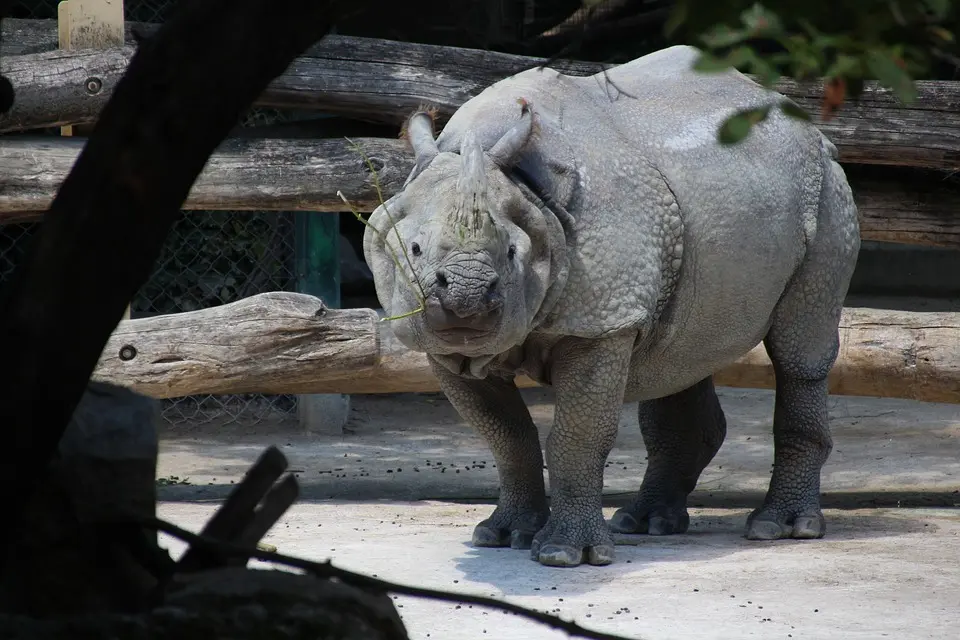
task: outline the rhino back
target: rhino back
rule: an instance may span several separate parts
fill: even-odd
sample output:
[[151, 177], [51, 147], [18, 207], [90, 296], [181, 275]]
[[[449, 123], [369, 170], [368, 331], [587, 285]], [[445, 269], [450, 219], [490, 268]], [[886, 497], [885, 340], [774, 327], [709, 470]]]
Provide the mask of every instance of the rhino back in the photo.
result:
[[[769, 104], [783, 97], [764, 89], [736, 71], [705, 75], [690, 70], [696, 51], [686, 47], [674, 47], [611, 71], [608, 82], [635, 97], [616, 99], [610, 123], [623, 141], [616, 154], [605, 153], [591, 162], [600, 172], [605, 165], [615, 169], [627, 162], [625, 155], [635, 149], [657, 167], [677, 199], [684, 228], [682, 268], [669, 303], [636, 358], [629, 385], [633, 399], [659, 397], [677, 392], [731, 362], [756, 345], [768, 331], [773, 309], [816, 238], [821, 178], [825, 161], [835, 150], [814, 126], [784, 116], [776, 109], [740, 143], [728, 147], [717, 143], [717, 132], [724, 119], [737, 110]], [[606, 88], [594, 90], [597, 105], [610, 103]]]

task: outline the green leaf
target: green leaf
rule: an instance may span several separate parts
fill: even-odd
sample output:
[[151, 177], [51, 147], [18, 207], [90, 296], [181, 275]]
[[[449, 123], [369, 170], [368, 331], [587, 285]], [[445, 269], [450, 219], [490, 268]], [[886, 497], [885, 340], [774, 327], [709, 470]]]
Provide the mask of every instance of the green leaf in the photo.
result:
[[781, 74], [770, 61], [757, 55], [750, 63], [750, 69], [752, 73], [758, 76], [761, 84], [766, 87], [770, 87], [781, 78]]
[[725, 57], [721, 58], [709, 52], [702, 52], [699, 58], [694, 63], [693, 70], [706, 73], [722, 72], [732, 67], [739, 68], [749, 63], [753, 63], [759, 58], [751, 47], [741, 46], [728, 53]]
[[793, 78], [803, 80], [809, 77], [820, 75], [821, 71], [821, 57], [818, 52], [807, 39], [806, 37], [800, 34], [794, 34], [779, 41], [789, 51]]
[[768, 117], [771, 105], [766, 105], [766, 106], [744, 111], [743, 114], [747, 116], [754, 125], [763, 121]]
[[786, 116], [800, 120], [806, 121], [810, 121], [811, 117], [808, 112], [791, 100], [787, 99], [779, 102], [779, 107], [782, 113]]
[[917, 97], [917, 91], [909, 74], [896, 63], [889, 55], [877, 50], [872, 50], [868, 53], [866, 61], [868, 69], [881, 84], [892, 90], [898, 99], [905, 104], [911, 104]]
[[695, 61], [693, 65], [693, 69], [698, 72], [711, 73], [726, 71], [731, 65], [727, 59], [718, 57], [711, 53], [707, 52], [703, 52]]
[[745, 27], [755, 35], [774, 35], [782, 33], [783, 27], [779, 17], [772, 11], [764, 7], [758, 2], [749, 8], [741, 13], [741, 20]]
[[951, 8], [951, 0], [925, 0], [924, 3], [930, 11], [936, 18], [941, 20], [947, 17]]
[[718, 139], [721, 144], [726, 145], [734, 144], [744, 139], [749, 133], [753, 125], [765, 120], [769, 112], [770, 107], [767, 106], [758, 108], [739, 111], [728, 118], [721, 126], [718, 133]]
[[928, 28], [930, 32], [941, 40], [948, 42], [954, 42], [955, 38], [954, 34], [948, 30], [940, 26], [932, 26]]
[[721, 48], [740, 43], [751, 36], [748, 32], [740, 30], [735, 30], [725, 25], [717, 25], [701, 36], [701, 40], [707, 47], [714, 48]]
[[727, 60], [731, 66], [740, 68], [747, 64], [755, 61], [759, 58], [755, 51], [750, 46], [740, 46], [728, 53]]
[[841, 77], [846, 79], [851, 76], [862, 74], [862, 61], [856, 57], [844, 54], [839, 54], [833, 64], [825, 71], [824, 75], [829, 78]]
[[740, 114], [737, 114], [727, 119], [721, 126], [718, 133], [718, 140], [721, 144], [726, 145], [734, 144], [744, 139], [749, 134], [752, 124], [748, 118]]

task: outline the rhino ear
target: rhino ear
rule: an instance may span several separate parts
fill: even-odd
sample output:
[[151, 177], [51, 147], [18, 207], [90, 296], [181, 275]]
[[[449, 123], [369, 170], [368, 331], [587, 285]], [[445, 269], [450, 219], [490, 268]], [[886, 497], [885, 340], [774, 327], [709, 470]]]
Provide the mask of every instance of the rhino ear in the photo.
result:
[[407, 120], [401, 132], [401, 137], [405, 138], [411, 145], [415, 158], [415, 166], [407, 180], [407, 184], [426, 168], [439, 153], [438, 147], [434, 135], [434, 124], [435, 110], [427, 109], [419, 109]]
[[505, 133], [491, 149], [489, 155], [496, 164], [503, 169], [508, 169], [513, 165], [529, 141], [534, 131], [534, 119], [532, 109], [529, 102], [521, 98], [521, 119]]

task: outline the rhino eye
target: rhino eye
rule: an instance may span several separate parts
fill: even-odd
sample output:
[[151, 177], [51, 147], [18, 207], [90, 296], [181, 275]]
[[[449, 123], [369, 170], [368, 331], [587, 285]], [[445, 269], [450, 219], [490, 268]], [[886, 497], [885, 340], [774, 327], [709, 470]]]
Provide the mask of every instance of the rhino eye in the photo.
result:
[[419, 244], [414, 242], [411, 246], [411, 250], [414, 256], [420, 256], [421, 254], [421, 248]]
[[516, 252], [516, 248], [515, 245], [511, 244], [508, 249], [507, 256], [510, 261], [514, 258]]

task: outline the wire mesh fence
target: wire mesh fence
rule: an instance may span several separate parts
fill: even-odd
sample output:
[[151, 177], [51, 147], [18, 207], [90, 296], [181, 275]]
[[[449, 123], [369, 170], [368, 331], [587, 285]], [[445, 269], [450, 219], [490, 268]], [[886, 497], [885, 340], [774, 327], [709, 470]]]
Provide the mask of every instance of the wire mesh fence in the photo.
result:
[[[133, 318], [190, 311], [220, 305], [263, 292], [296, 289], [293, 212], [255, 211], [191, 211], [181, 213], [168, 237], [152, 274], [131, 302], [131, 314]], [[272, 423], [296, 419], [297, 397], [288, 395], [242, 394], [189, 396], [162, 401], [162, 417], [168, 424], [180, 426]], [[27, 240], [38, 227], [39, 222], [0, 226], [0, 281], [4, 281], [22, 257]], [[125, 0], [125, 19], [130, 21], [159, 23], [165, 20], [176, 0]], [[56, 19], [58, 0], [19, 0], [11, 16], [28, 19]], [[268, 125], [295, 118], [296, 114], [269, 109], [252, 109], [242, 124], [247, 127]]]

